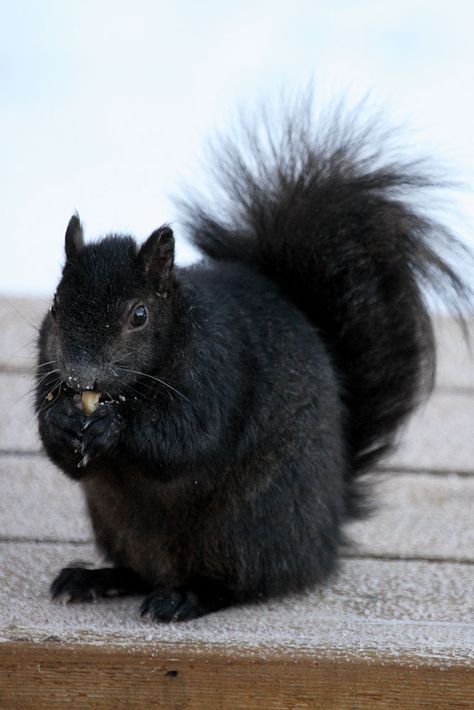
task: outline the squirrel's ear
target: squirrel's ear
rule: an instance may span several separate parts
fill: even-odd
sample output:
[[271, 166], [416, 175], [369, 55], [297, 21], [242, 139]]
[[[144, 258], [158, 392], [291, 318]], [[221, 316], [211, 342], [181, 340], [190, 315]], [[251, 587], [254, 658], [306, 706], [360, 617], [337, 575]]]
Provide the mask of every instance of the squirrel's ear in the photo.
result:
[[166, 296], [170, 283], [174, 260], [174, 238], [172, 229], [169, 226], [165, 225], [153, 232], [139, 250], [138, 257], [145, 276], [149, 276], [154, 279], [159, 283], [159, 289], [162, 294]]
[[73, 258], [80, 252], [84, 245], [84, 238], [83, 229], [78, 215], [74, 214], [71, 218], [68, 224], [65, 236], [65, 247], [66, 257], [68, 260]]

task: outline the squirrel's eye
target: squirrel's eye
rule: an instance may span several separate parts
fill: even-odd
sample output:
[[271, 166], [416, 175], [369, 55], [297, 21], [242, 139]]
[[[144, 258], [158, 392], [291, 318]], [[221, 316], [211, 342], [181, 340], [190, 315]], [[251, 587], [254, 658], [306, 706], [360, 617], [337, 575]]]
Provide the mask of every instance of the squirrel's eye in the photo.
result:
[[146, 307], [142, 303], [141, 305], [136, 306], [132, 312], [130, 318], [130, 326], [133, 328], [139, 328], [145, 325], [148, 319], [148, 312]]

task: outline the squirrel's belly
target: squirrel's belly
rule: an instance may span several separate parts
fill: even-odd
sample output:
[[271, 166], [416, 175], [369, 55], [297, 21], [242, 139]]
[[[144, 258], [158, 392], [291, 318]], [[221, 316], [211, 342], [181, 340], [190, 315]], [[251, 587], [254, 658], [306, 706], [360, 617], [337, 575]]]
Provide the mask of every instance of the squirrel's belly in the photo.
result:
[[174, 510], [166, 504], [168, 496], [161, 496], [163, 485], [143, 476], [124, 477], [122, 473], [104, 467], [94, 476], [82, 481], [85, 496], [98, 548], [108, 560], [118, 566], [131, 567], [153, 585], [179, 586], [193, 570], [195, 555], [195, 537], [190, 533], [189, 516], [183, 516], [183, 510]]

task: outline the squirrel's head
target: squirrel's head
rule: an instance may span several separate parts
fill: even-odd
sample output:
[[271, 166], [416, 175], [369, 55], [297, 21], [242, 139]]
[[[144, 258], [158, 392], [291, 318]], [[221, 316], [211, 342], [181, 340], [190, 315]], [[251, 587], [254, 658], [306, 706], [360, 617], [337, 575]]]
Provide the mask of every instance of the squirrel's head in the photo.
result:
[[42, 348], [48, 360], [54, 361], [63, 381], [75, 391], [91, 389], [112, 395], [123, 392], [139, 377], [138, 372], [149, 372], [151, 368], [158, 366], [167, 349], [172, 322], [173, 298], [176, 287], [173, 270], [174, 254], [174, 239], [171, 227], [161, 226], [139, 247], [133, 238], [128, 236], [110, 235], [95, 243], [85, 244], [80, 218], [75, 214], [68, 224], [65, 239], [66, 260], [52, 306], [43, 326]]

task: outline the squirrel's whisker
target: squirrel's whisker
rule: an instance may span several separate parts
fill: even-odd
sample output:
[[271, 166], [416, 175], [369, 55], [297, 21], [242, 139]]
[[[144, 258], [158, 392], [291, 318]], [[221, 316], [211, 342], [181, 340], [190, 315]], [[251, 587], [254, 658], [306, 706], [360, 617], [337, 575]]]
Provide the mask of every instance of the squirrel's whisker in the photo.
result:
[[55, 369], [53, 370], [41, 375], [42, 376], [37, 379], [38, 384], [40, 384], [46, 381], [49, 377], [54, 375], [55, 376], [60, 373], [60, 369]]
[[47, 365], [53, 364], [57, 364], [57, 360], [51, 360], [38, 364], [35, 369], [39, 369]]
[[187, 397], [175, 388], [167, 383], [161, 379], [142, 372], [120, 366], [118, 369], [136, 374], [140, 376], [148, 378], [156, 381], [160, 383], [174, 392], [186, 400], [189, 401]]

